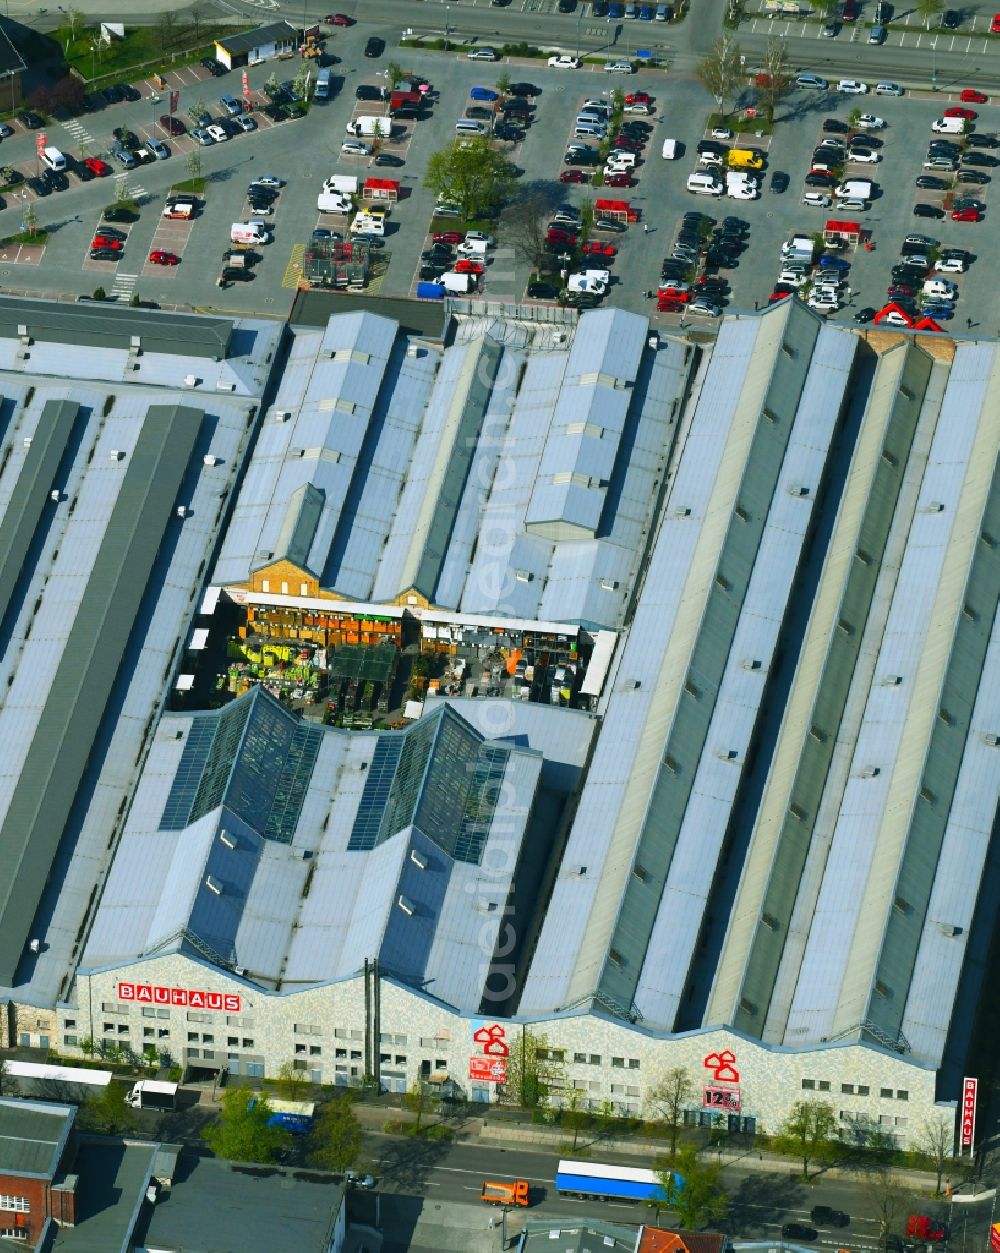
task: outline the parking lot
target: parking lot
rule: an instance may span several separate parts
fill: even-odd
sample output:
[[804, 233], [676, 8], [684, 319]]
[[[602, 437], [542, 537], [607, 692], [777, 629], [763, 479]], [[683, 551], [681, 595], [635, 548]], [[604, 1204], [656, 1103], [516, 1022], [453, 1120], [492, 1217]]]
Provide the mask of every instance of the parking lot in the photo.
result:
[[[883, 304], [902, 237], [916, 229], [979, 254], [992, 210], [993, 182], [962, 189], [985, 204], [983, 222], [926, 221], [913, 217], [913, 206], [938, 194], [915, 186], [935, 118], [958, 96], [846, 97], [830, 92], [799, 92], [782, 102], [773, 136], [745, 136], [745, 142], [768, 151], [763, 195], [751, 202], [688, 195], [685, 185], [713, 103], [695, 81], [653, 73], [622, 77], [603, 74], [599, 69], [557, 70], [538, 62], [500, 65], [390, 48], [380, 60], [358, 56], [361, 38], [356, 30], [339, 32], [329, 45], [343, 60], [333, 67], [335, 94], [302, 119], [273, 122], [256, 109], [257, 131], [199, 150], [207, 186], [201, 212], [192, 223], [164, 222], [162, 200], [172, 185], [189, 177], [184, 156], [195, 144], [188, 136], [168, 140], [171, 159], [151, 162], [128, 175], [129, 189], [144, 202], [119, 261], [90, 261], [87, 249], [104, 207], [115, 197], [112, 179], [96, 179], [36, 202], [37, 223], [50, 231], [43, 256], [11, 246], [0, 259], [0, 280], [7, 289], [89, 294], [99, 283], [123, 300], [133, 294], [169, 306], [286, 312], [300, 278], [303, 250], [316, 226], [340, 227], [317, 209], [317, 193], [330, 173], [389, 176], [400, 181], [400, 199], [390, 215], [383, 254], [387, 263], [374, 288], [384, 296], [414, 294], [422, 255], [429, 243], [435, 197], [422, 183], [427, 160], [454, 138], [456, 120], [477, 103], [469, 93], [474, 86], [492, 88], [501, 74], [539, 86], [532, 122], [516, 142], [497, 141], [526, 185], [546, 187], [553, 201], [582, 206], [600, 196], [627, 198], [637, 218], [613, 243], [611, 302], [651, 314], [667, 327], [676, 315], [656, 313], [655, 293], [661, 265], [685, 211], [696, 208], [720, 218], [733, 213], [748, 223], [747, 247], [727, 275], [730, 309], [749, 311], [765, 305], [778, 271], [779, 246], [795, 232], [821, 230], [826, 212], [801, 203], [804, 179], [826, 117], [846, 119], [854, 106], [875, 112], [886, 121], [878, 162], [862, 172], [878, 184], [878, 193], [861, 217], [874, 249], [852, 255], [848, 304], [837, 316], [848, 321], [860, 306]], [[609, 99], [613, 88], [648, 91], [655, 99], [651, 137], [631, 174], [634, 186], [613, 189], [558, 182], [575, 117], [585, 99]], [[426, 120], [404, 122], [402, 134], [384, 149], [404, 161], [398, 169], [373, 169], [370, 158], [342, 155], [347, 123], [373, 108], [355, 98], [358, 85], [385, 83], [379, 74], [389, 56], [432, 83], [438, 95]], [[286, 180], [272, 217], [274, 241], [261, 251], [256, 280], [220, 292], [216, 284], [232, 223], [247, 218], [246, 184], [265, 172]], [[73, 154], [106, 152], [113, 126], [128, 126], [141, 137], [158, 133], [155, 120], [164, 107], [143, 99], [48, 127], [48, 141]], [[499, 245], [486, 269], [484, 291], [492, 299], [515, 302], [523, 297], [531, 268], [505, 241], [501, 225]], [[948, 329], [966, 331], [966, 318], [985, 334], [996, 334], [985, 266], [975, 264], [958, 280], [962, 288], [961, 314]], [[197, 67], [185, 71], [178, 117], [200, 99], [218, 119], [220, 95], [240, 93], [237, 74], [211, 80]], [[2, 144], [4, 161], [34, 172], [34, 136], [20, 128]], [[269, 73], [292, 79], [299, 65], [292, 61], [250, 70], [255, 105]], [[976, 106], [979, 133], [1000, 127], [1000, 112], [992, 102]], [[178, 253], [182, 263], [169, 269], [147, 263], [152, 248]], [[12, 196], [0, 224], [16, 232], [21, 201]], [[662, 160], [660, 150], [666, 136], [679, 140], [678, 160]], [[770, 191], [773, 170], [789, 174], [788, 191]]]

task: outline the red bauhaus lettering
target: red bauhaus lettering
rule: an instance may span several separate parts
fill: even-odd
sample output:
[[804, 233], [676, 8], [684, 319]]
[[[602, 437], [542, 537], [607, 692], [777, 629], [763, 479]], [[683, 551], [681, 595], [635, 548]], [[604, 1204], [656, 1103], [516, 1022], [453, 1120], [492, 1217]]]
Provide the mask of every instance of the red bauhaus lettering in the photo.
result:
[[189, 999], [189, 1005], [194, 1008], [205, 1008], [205, 994], [200, 991], [193, 990], [188, 993]]
[[184, 989], [171, 988], [171, 1003], [174, 1005], [183, 1006], [187, 1004], [187, 993]]
[[118, 999], [124, 1001], [135, 1001], [146, 1004], [172, 1005], [238, 1013], [241, 1009], [242, 1000], [239, 995], [197, 989], [195, 990], [158, 985], [135, 984], [130, 982], [118, 982]]
[[222, 1010], [222, 993], [206, 992], [205, 997], [206, 1008], [213, 1010]]
[[157, 986], [153, 988], [153, 994], [154, 1002], [158, 1004], [169, 1004], [170, 998], [170, 989], [162, 986]]
[[118, 1000], [131, 1000], [135, 999], [135, 989], [132, 983], [119, 982], [118, 987]]
[[241, 1005], [241, 999], [238, 995], [230, 994], [224, 995], [224, 1007], [227, 1012], [239, 1012]]
[[153, 999], [153, 993], [152, 988], [148, 985], [138, 985], [136, 991], [136, 998], [139, 1002], [148, 1003], [152, 1003]]

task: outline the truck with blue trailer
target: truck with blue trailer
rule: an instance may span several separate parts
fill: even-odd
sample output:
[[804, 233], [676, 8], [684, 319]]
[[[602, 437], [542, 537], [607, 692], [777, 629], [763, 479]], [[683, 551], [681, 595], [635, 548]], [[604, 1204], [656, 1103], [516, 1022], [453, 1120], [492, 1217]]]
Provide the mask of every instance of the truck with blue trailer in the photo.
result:
[[[569, 1160], [561, 1160], [558, 1165], [555, 1181], [557, 1193], [562, 1196], [591, 1200], [609, 1200], [647, 1202], [660, 1205], [668, 1204], [670, 1199], [657, 1173], [648, 1169]], [[671, 1192], [674, 1196], [684, 1185], [684, 1179], [674, 1172]]]

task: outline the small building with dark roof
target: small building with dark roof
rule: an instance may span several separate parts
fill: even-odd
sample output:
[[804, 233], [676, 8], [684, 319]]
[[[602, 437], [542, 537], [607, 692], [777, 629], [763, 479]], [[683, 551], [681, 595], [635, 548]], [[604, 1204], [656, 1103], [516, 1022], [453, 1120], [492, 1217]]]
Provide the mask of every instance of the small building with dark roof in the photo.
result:
[[215, 41], [216, 58], [230, 69], [256, 64], [294, 52], [300, 41], [300, 30], [287, 21], [276, 21], [250, 31], [223, 36]]

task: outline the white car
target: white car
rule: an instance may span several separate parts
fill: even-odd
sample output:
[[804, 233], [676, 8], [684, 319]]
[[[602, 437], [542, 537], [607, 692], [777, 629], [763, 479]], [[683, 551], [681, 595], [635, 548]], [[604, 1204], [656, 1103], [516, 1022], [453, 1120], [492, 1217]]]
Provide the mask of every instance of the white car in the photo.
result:
[[717, 126], [713, 128], [710, 133], [710, 137], [715, 140], [729, 140], [733, 139], [734, 135], [731, 129]]
[[851, 149], [847, 155], [847, 161], [854, 163], [878, 163], [881, 159], [881, 154], [875, 151], [868, 149]]
[[760, 193], [758, 184], [746, 182], [733, 184], [727, 187], [727, 194], [729, 198], [739, 200], [750, 201], [759, 198]]
[[964, 273], [967, 267], [964, 261], [957, 257], [955, 258], [945, 258], [937, 260], [934, 264], [934, 271], [941, 273]]
[[371, 145], [355, 139], [346, 141], [341, 146], [341, 152], [346, 155], [363, 156], [369, 156], [373, 150]]
[[806, 192], [803, 196], [802, 203], [809, 206], [823, 208], [828, 208], [832, 205], [832, 200], [829, 196], [819, 192]]
[[717, 317], [721, 315], [721, 311], [720, 307], [706, 300], [699, 299], [692, 302], [687, 306], [687, 311], [689, 315], [694, 316]]
[[262, 175], [254, 178], [254, 183], [267, 187], [279, 189], [285, 185], [285, 180], [273, 175]]
[[253, 117], [247, 114], [242, 114], [234, 119], [235, 124], [244, 132], [250, 132], [256, 129], [257, 124]]
[[905, 90], [899, 85], [890, 81], [884, 81], [876, 84], [875, 89], [875, 94], [879, 94], [897, 96], [902, 96]]
[[[633, 66], [631, 61], [625, 60], [605, 63], [604, 68], [605, 72], [614, 73], [633, 74]], [[550, 65], [552, 64], [550, 59]]]
[[784, 269], [779, 272], [778, 281], [797, 288], [803, 287], [809, 280], [808, 272], [803, 270], [789, 269]]
[[647, 116], [651, 115], [653, 111], [652, 104], [640, 101], [625, 104], [623, 111], [626, 115]]
[[912, 319], [897, 310], [893, 309], [881, 318], [881, 324], [903, 327], [913, 327]]
[[868, 87], [866, 83], [857, 80], [843, 79], [837, 83], [837, 91], [842, 94], [859, 95], [868, 94]]
[[857, 128], [863, 130], [878, 130], [883, 129], [887, 126], [885, 120], [877, 116], [868, 114], [862, 114], [859, 118], [857, 124]]
[[219, 143], [223, 142], [229, 139], [229, 134], [224, 128], [217, 124], [207, 126], [206, 131], [212, 138], [214, 142]]
[[566, 54], [550, 57], [547, 64], [549, 68], [570, 69], [580, 68], [582, 61], [577, 57]]

